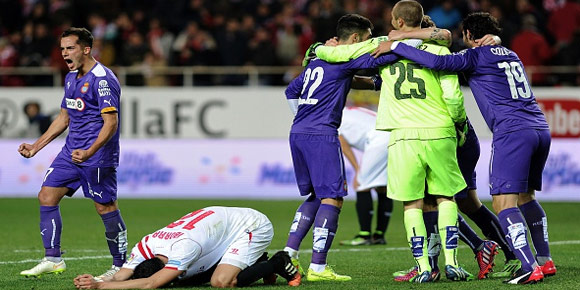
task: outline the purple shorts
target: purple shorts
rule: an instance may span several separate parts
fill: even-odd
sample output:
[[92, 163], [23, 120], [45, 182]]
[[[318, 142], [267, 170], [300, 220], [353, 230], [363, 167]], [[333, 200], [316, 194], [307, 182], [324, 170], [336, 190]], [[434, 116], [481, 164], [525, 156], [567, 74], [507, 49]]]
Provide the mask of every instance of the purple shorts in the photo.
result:
[[528, 129], [507, 133], [493, 138], [492, 149], [490, 164], [490, 194], [517, 193], [527, 192], [528, 189], [541, 190], [542, 182], [542, 173], [549, 153], [551, 138], [549, 130], [544, 130]]
[[53, 187], [66, 187], [70, 189], [66, 196], [71, 196], [76, 192], [78, 188], [82, 186], [85, 197], [89, 198], [98, 203], [104, 204], [117, 200], [117, 181], [116, 168], [112, 167], [85, 167], [75, 164], [71, 161], [65, 160], [61, 152], [52, 163], [45, 176], [42, 186]]
[[343, 156], [338, 136], [332, 135], [316, 135], [292, 133], [290, 136], [290, 146], [296, 178], [300, 193], [302, 196], [311, 194], [313, 191], [318, 198], [337, 198], [347, 196], [347, 186]]
[[461, 172], [467, 185], [465, 189], [457, 193], [454, 197], [457, 199], [463, 199], [467, 198], [468, 190], [475, 189], [477, 188], [476, 183], [476, 175], [475, 168], [477, 164], [478, 160], [480, 156], [480, 144], [477, 136], [473, 128], [468, 121], [469, 129], [466, 141], [463, 146], [457, 148], [457, 154], [458, 164]]

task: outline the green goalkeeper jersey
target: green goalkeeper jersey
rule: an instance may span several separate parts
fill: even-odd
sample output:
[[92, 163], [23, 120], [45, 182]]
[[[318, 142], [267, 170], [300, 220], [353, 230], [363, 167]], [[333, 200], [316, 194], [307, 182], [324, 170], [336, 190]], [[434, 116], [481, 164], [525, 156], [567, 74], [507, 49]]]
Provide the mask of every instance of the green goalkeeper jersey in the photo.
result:
[[[402, 59], [396, 62], [378, 69], [383, 82], [381, 88], [380, 98], [377, 116], [377, 130], [412, 129], [442, 129], [440, 130], [430, 130], [430, 138], [455, 136], [454, 130], [449, 129], [454, 127], [454, 123], [464, 121], [466, 117], [463, 101], [463, 96], [460, 89], [457, 75], [453, 73], [432, 71], [406, 59]], [[335, 47], [322, 46], [317, 48], [316, 53], [318, 57], [326, 61], [333, 62], [347, 61], [374, 50], [378, 47], [380, 38], [374, 38], [363, 42], [351, 45], [343, 45]], [[424, 43], [418, 48], [438, 55], [449, 54], [449, 50], [445, 47], [429, 43]]]

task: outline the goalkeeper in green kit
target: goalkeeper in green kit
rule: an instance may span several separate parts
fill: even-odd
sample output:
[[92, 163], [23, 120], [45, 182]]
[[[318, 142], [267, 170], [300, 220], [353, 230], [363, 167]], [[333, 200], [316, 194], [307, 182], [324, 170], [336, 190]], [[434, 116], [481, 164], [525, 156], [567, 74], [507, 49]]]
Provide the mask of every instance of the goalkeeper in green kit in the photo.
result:
[[[456, 281], [467, 280], [471, 275], [459, 266], [456, 259], [458, 237], [457, 218], [457, 208], [452, 196], [465, 188], [466, 184], [458, 167], [456, 154], [457, 138], [457, 127], [463, 140], [466, 126], [466, 116], [457, 75], [453, 73], [432, 71], [408, 60], [403, 59], [379, 69], [382, 82], [376, 128], [380, 130], [392, 131], [388, 147], [388, 176], [387, 197], [404, 202], [404, 219], [407, 237], [420, 272], [413, 282], [432, 282], [431, 267], [428, 260], [426, 231], [422, 213], [423, 201], [426, 192], [436, 197], [439, 208], [438, 222], [446, 264], [445, 272], [448, 279]], [[358, 44], [333, 47], [320, 46], [315, 49], [317, 57], [330, 62], [346, 61], [376, 50], [381, 39], [376, 38]], [[412, 31], [419, 30], [423, 15], [423, 8], [417, 1], [404, 0], [397, 3], [392, 10], [394, 28], [403, 31]], [[447, 47], [426, 43], [419, 48], [435, 54], [449, 54]]]

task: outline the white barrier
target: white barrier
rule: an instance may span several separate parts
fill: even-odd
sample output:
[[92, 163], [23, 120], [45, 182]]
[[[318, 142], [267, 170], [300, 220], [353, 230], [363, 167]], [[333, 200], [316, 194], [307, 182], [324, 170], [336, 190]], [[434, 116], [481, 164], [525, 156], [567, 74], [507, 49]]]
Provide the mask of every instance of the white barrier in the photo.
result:
[[[145, 147], [142, 140], [122, 140], [121, 164], [118, 170], [119, 194], [121, 198], [215, 198], [294, 199], [299, 197], [294, 175], [288, 143], [285, 139], [251, 140], [182, 140], [148, 140]], [[17, 140], [4, 140], [0, 145], [0, 197], [34, 197], [38, 192], [45, 173], [51, 162], [60, 150], [63, 140], [58, 140], [46, 147], [32, 159], [26, 159], [19, 156], [16, 150], [21, 141]], [[538, 200], [571, 200], [580, 201], [580, 152], [574, 149], [580, 145], [580, 139], [554, 139], [549, 160], [544, 173], [544, 190], [537, 194]], [[489, 199], [488, 176], [488, 165], [490, 153], [490, 141], [482, 140], [482, 155], [477, 167], [479, 195], [481, 199]], [[350, 181], [353, 175], [352, 169], [348, 166], [347, 175]], [[349, 198], [354, 198], [354, 191], [350, 187]], [[79, 191], [76, 196], [83, 196]]]

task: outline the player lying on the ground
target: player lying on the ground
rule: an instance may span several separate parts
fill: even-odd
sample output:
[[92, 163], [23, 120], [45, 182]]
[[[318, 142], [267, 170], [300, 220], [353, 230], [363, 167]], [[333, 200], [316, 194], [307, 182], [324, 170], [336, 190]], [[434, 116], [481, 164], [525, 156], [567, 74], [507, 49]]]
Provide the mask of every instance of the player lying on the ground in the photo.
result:
[[239, 287], [246, 286], [262, 278], [267, 282], [274, 283], [276, 273], [285, 278], [291, 286], [299, 286], [301, 278], [287, 253], [282, 251], [275, 254], [269, 261], [258, 261], [266, 248], [270, 245], [273, 235], [273, 226], [266, 216], [255, 210], [247, 208], [217, 207], [208, 207], [190, 213], [163, 228], [143, 237], [132, 250], [130, 258], [114, 276], [103, 279], [96, 279], [88, 274], [79, 275], [74, 280], [75, 286], [79, 289], [144, 289], [168, 286], [175, 282], [179, 284], [194, 284], [203, 280], [203, 273], [213, 287]]

